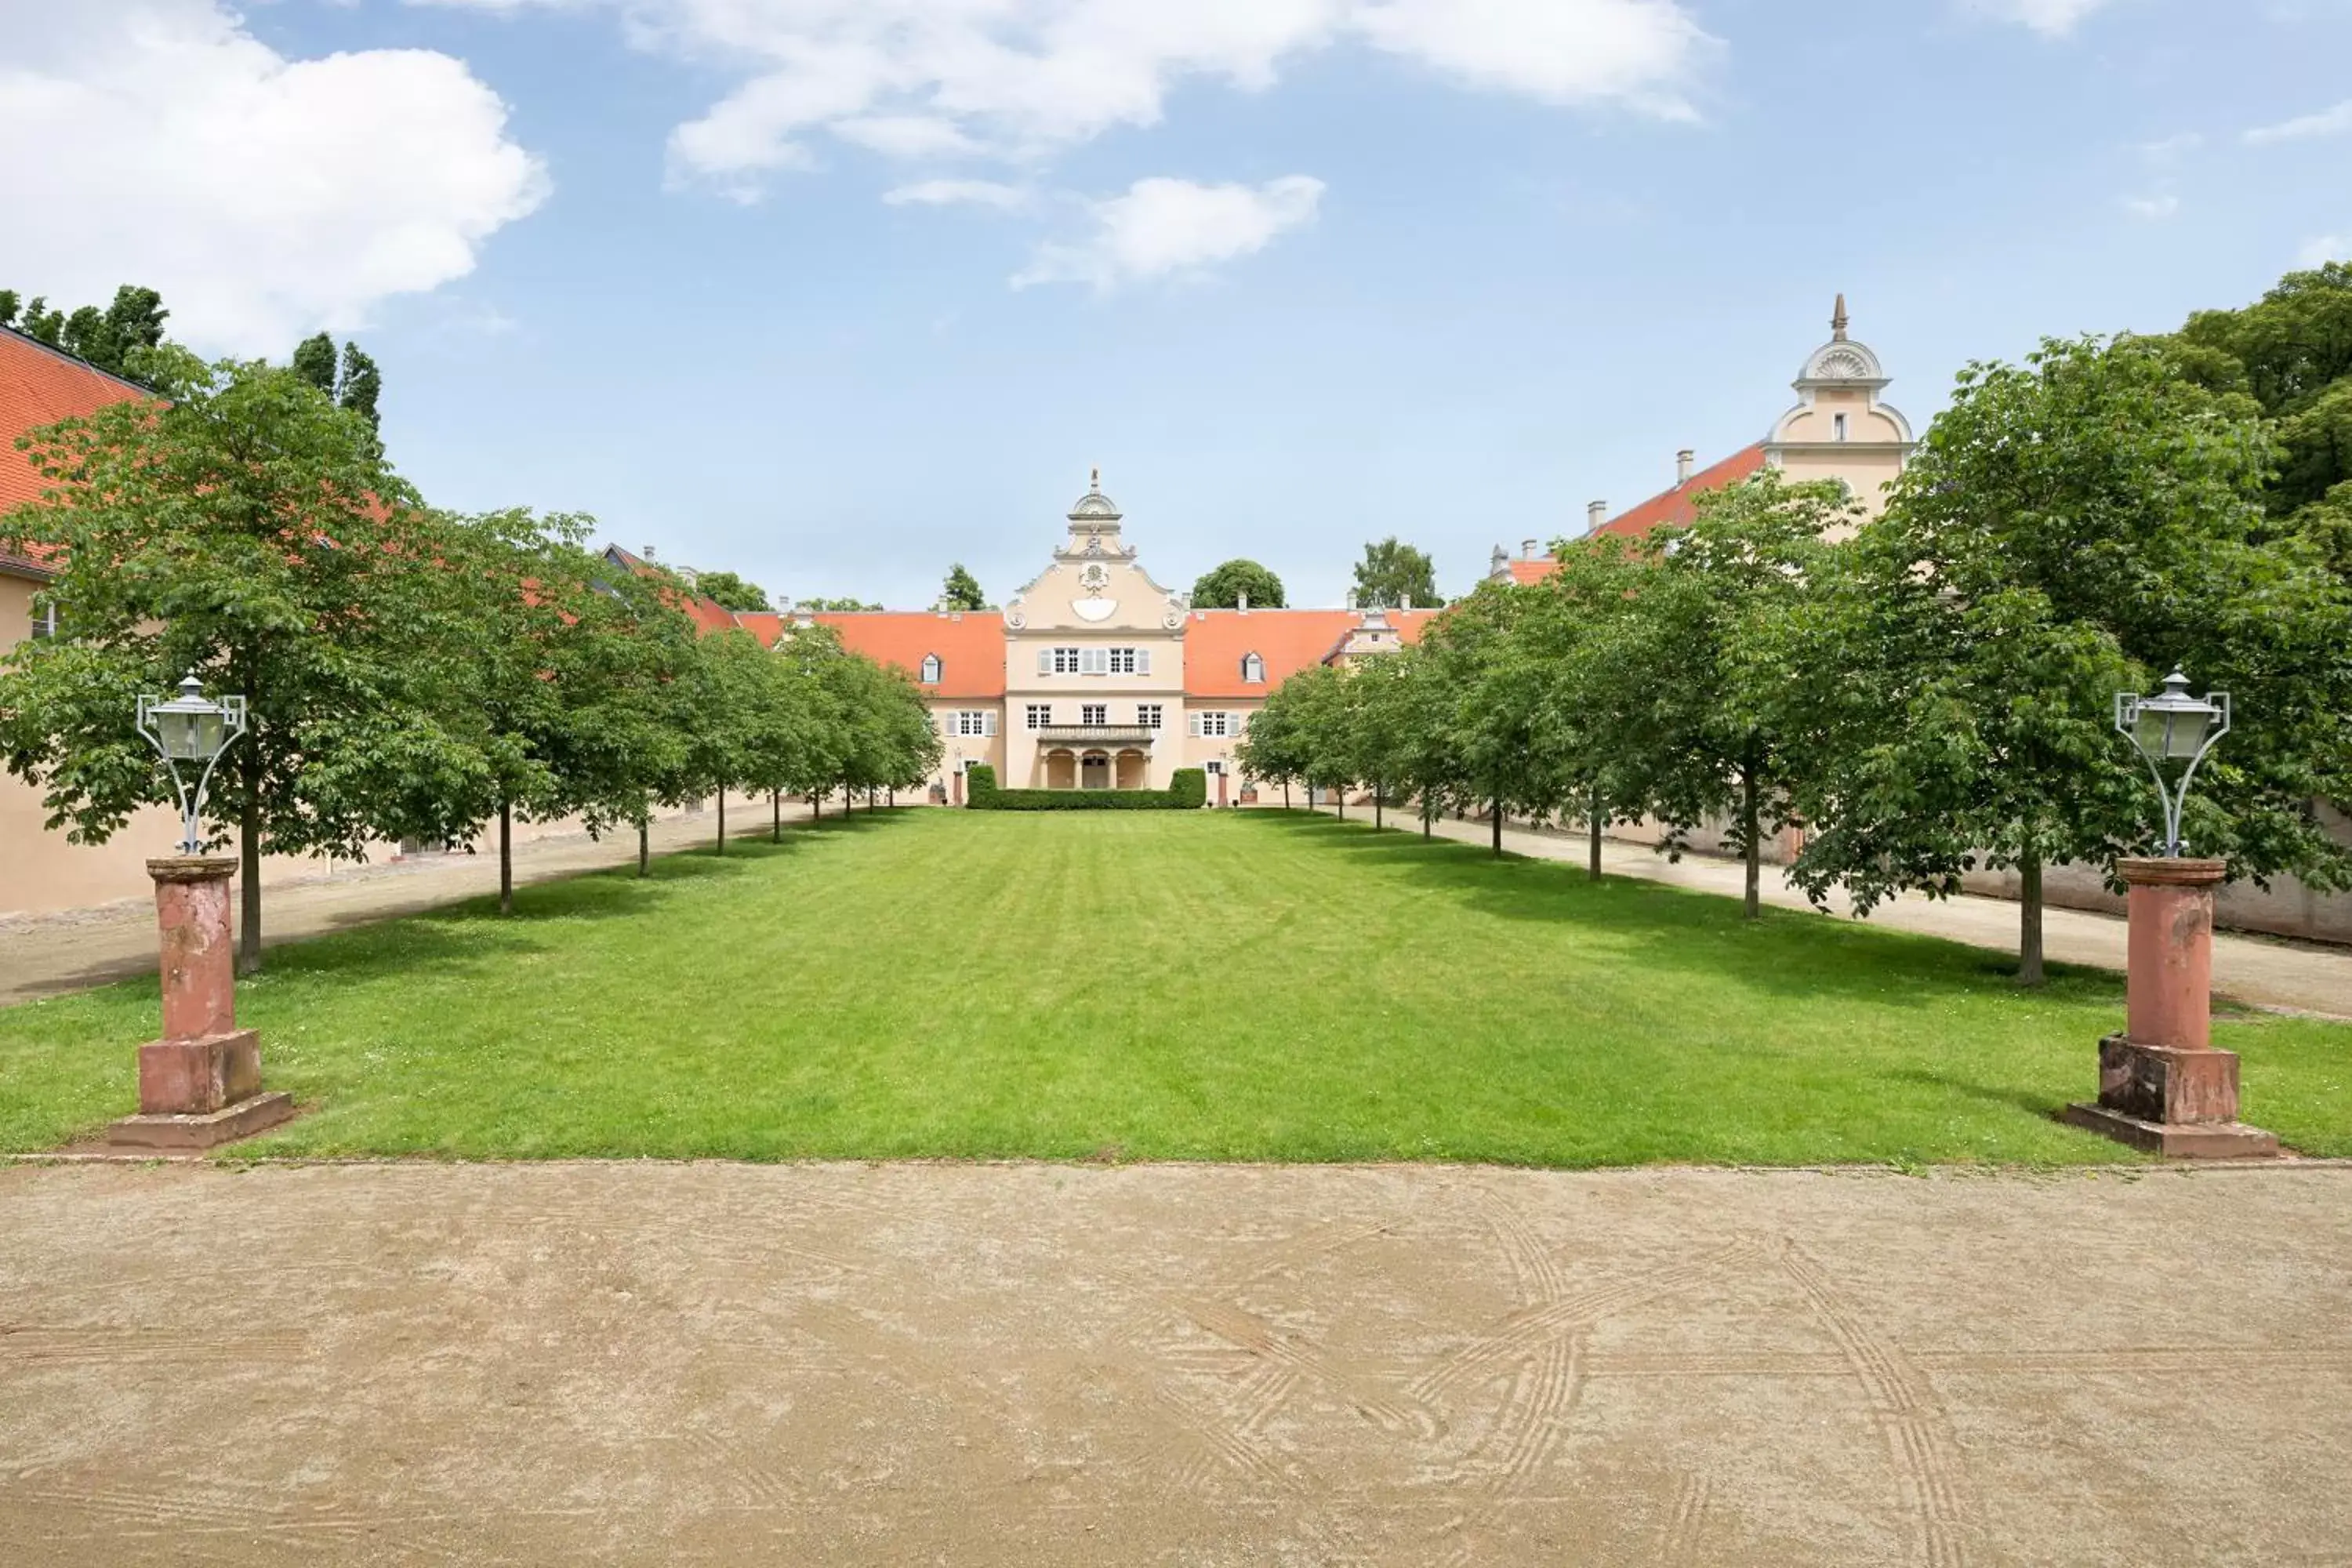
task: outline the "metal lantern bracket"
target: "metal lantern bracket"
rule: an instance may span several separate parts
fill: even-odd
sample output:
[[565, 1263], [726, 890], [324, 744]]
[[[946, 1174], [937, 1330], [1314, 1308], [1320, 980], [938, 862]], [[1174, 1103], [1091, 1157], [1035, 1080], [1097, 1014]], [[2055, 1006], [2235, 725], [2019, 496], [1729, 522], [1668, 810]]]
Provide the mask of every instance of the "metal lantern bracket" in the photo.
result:
[[[2163, 855], [2172, 859], [2182, 856], [2181, 822], [2186, 795], [2196, 771], [2214, 744], [2231, 729], [2231, 698], [2228, 692], [2211, 692], [2200, 702], [2188, 696], [2186, 677], [2178, 671], [2165, 680], [2163, 693], [2151, 699], [2126, 692], [2116, 694], [2115, 728], [2133, 742], [2146, 763], [2157, 785], [2164, 818]], [[2163, 766], [2168, 758], [2151, 752], [2137, 731], [2143, 712], [2195, 716], [2202, 721], [2205, 730], [2177, 784], [2168, 781]]]
[[[234, 741], [246, 731], [247, 701], [241, 696], [227, 696], [215, 704], [203, 698], [201, 683], [192, 670], [182, 681], [177, 697], [166, 702], [143, 694], [138, 699], [137, 729], [154, 745], [173, 782], [183, 824], [182, 854], [192, 857], [201, 855], [204, 847], [200, 820], [213, 771]], [[218, 716], [222, 725], [221, 744], [203, 760], [204, 766], [193, 785], [184, 778], [156, 720], [158, 714]]]

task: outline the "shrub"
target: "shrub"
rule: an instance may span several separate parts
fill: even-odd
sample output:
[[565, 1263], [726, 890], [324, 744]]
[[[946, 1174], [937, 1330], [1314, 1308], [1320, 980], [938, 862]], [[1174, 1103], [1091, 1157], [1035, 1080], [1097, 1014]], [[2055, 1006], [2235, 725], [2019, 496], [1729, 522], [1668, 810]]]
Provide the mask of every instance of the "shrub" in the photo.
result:
[[1206, 803], [1205, 773], [1199, 769], [1180, 769], [1173, 774], [1171, 787], [1165, 790], [1055, 790], [999, 788], [992, 767], [977, 766], [967, 776], [967, 800], [971, 809], [1017, 811], [1134, 810], [1171, 810], [1197, 809]]

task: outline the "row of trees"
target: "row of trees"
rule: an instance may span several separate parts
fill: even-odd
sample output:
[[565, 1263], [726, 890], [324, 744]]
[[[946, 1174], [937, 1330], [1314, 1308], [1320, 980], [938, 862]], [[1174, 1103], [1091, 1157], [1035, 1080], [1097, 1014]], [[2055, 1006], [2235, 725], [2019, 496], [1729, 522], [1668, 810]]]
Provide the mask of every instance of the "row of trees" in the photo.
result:
[[1469, 809], [1507, 814], [1585, 822], [1595, 877], [1605, 825], [1650, 818], [1674, 850], [1707, 825], [1747, 859], [1748, 912], [1757, 912], [1762, 845], [1791, 823], [1807, 830], [1790, 875], [1817, 902], [1842, 888], [1863, 912], [1904, 889], [1948, 896], [1972, 867], [2014, 868], [2022, 885], [2021, 978], [2041, 979], [2041, 877], [2062, 861], [2099, 866], [2153, 846], [2159, 825], [2144, 766], [2111, 725], [2115, 692], [2147, 689], [2173, 667], [2235, 697], [2236, 726], [2200, 774], [2185, 829], [2196, 853], [2226, 857], [2237, 878], [2293, 872], [2317, 888], [2352, 886], [2352, 855], [2324, 828], [2315, 803], [2352, 801], [2352, 600], [2340, 514], [2326, 504], [2275, 505], [2283, 424], [2170, 339], [2048, 341], [2024, 365], [1971, 365], [1877, 519], [1867, 521], [1839, 485], [1788, 483], [1774, 471], [1702, 498], [1694, 524], [1636, 542], [1602, 535], [1557, 546], [1559, 572], [1537, 586], [1485, 584], [1401, 656], [1297, 676], [1274, 693], [1241, 747], [1242, 765], [1263, 780], [1369, 787], [1375, 801], [1412, 800], [1423, 816]]
[[139, 692], [167, 690], [185, 670], [248, 702], [249, 726], [216, 774], [205, 825], [217, 844], [235, 844], [243, 861], [242, 966], [258, 965], [263, 854], [362, 856], [372, 840], [498, 841], [503, 908], [509, 902], [511, 824], [578, 816], [598, 833], [634, 823], [641, 834], [654, 808], [719, 795], [723, 854], [725, 791], [857, 795], [919, 784], [937, 767], [940, 745], [919, 695], [906, 678], [845, 651], [822, 627], [800, 629], [773, 653], [740, 630], [698, 637], [674, 578], [618, 570], [587, 549], [589, 520], [512, 510], [467, 517], [432, 509], [384, 461], [369, 412], [321, 387], [309, 371], [230, 362], [208, 366], [167, 343], [151, 352], [170, 402], [126, 401], [34, 433], [22, 443], [52, 487], [45, 499], [0, 517], [0, 546], [47, 555], [60, 570], [43, 595], [58, 612], [62, 636], [21, 643], [0, 666], [0, 762], [43, 791], [52, 821], [79, 842], [100, 842], [170, 790], [131, 718]]

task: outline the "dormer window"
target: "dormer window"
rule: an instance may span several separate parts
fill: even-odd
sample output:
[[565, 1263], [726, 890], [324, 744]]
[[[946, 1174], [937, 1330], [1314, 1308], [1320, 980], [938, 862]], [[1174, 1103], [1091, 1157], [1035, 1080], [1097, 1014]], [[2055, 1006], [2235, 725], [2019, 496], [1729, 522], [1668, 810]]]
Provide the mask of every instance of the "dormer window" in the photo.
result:
[[936, 685], [942, 680], [943, 666], [940, 658], [935, 654], [928, 654], [921, 662], [919, 679], [919, 683]]
[[1264, 660], [1261, 656], [1253, 651], [1244, 655], [1241, 662], [1241, 677], [1244, 683], [1263, 684], [1265, 679]]
[[1848, 438], [1848, 416], [1842, 412], [1833, 416], [1832, 424], [1832, 439], [1837, 442], [1845, 442]]

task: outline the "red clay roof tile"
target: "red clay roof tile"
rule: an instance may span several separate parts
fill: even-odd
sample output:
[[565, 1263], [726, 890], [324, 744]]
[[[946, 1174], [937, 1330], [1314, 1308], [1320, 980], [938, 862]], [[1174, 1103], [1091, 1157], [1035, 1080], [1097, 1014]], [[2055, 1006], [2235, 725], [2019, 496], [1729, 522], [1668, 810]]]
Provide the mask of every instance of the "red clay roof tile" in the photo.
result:
[[[12, 330], [0, 328], [0, 512], [37, 499], [49, 485], [14, 443], [26, 431], [68, 417], [89, 414], [110, 404], [153, 395], [146, 390]], [[0, 569], [47, 575], [47, 552], [37, 550], [29, 555], [0, 551]]]
[[925, 656], [937, 654], [941, 662], [941, 681], [919, 688], [928, 697], [949, 699], [1002, 699], [1005, 691], [1006, 645], [1002, 614], [995, 611], [949, 612], [820, 612], [810, 618], [835, 630], [845, 648], [903, 669], [910, 679], [919, 679]]

